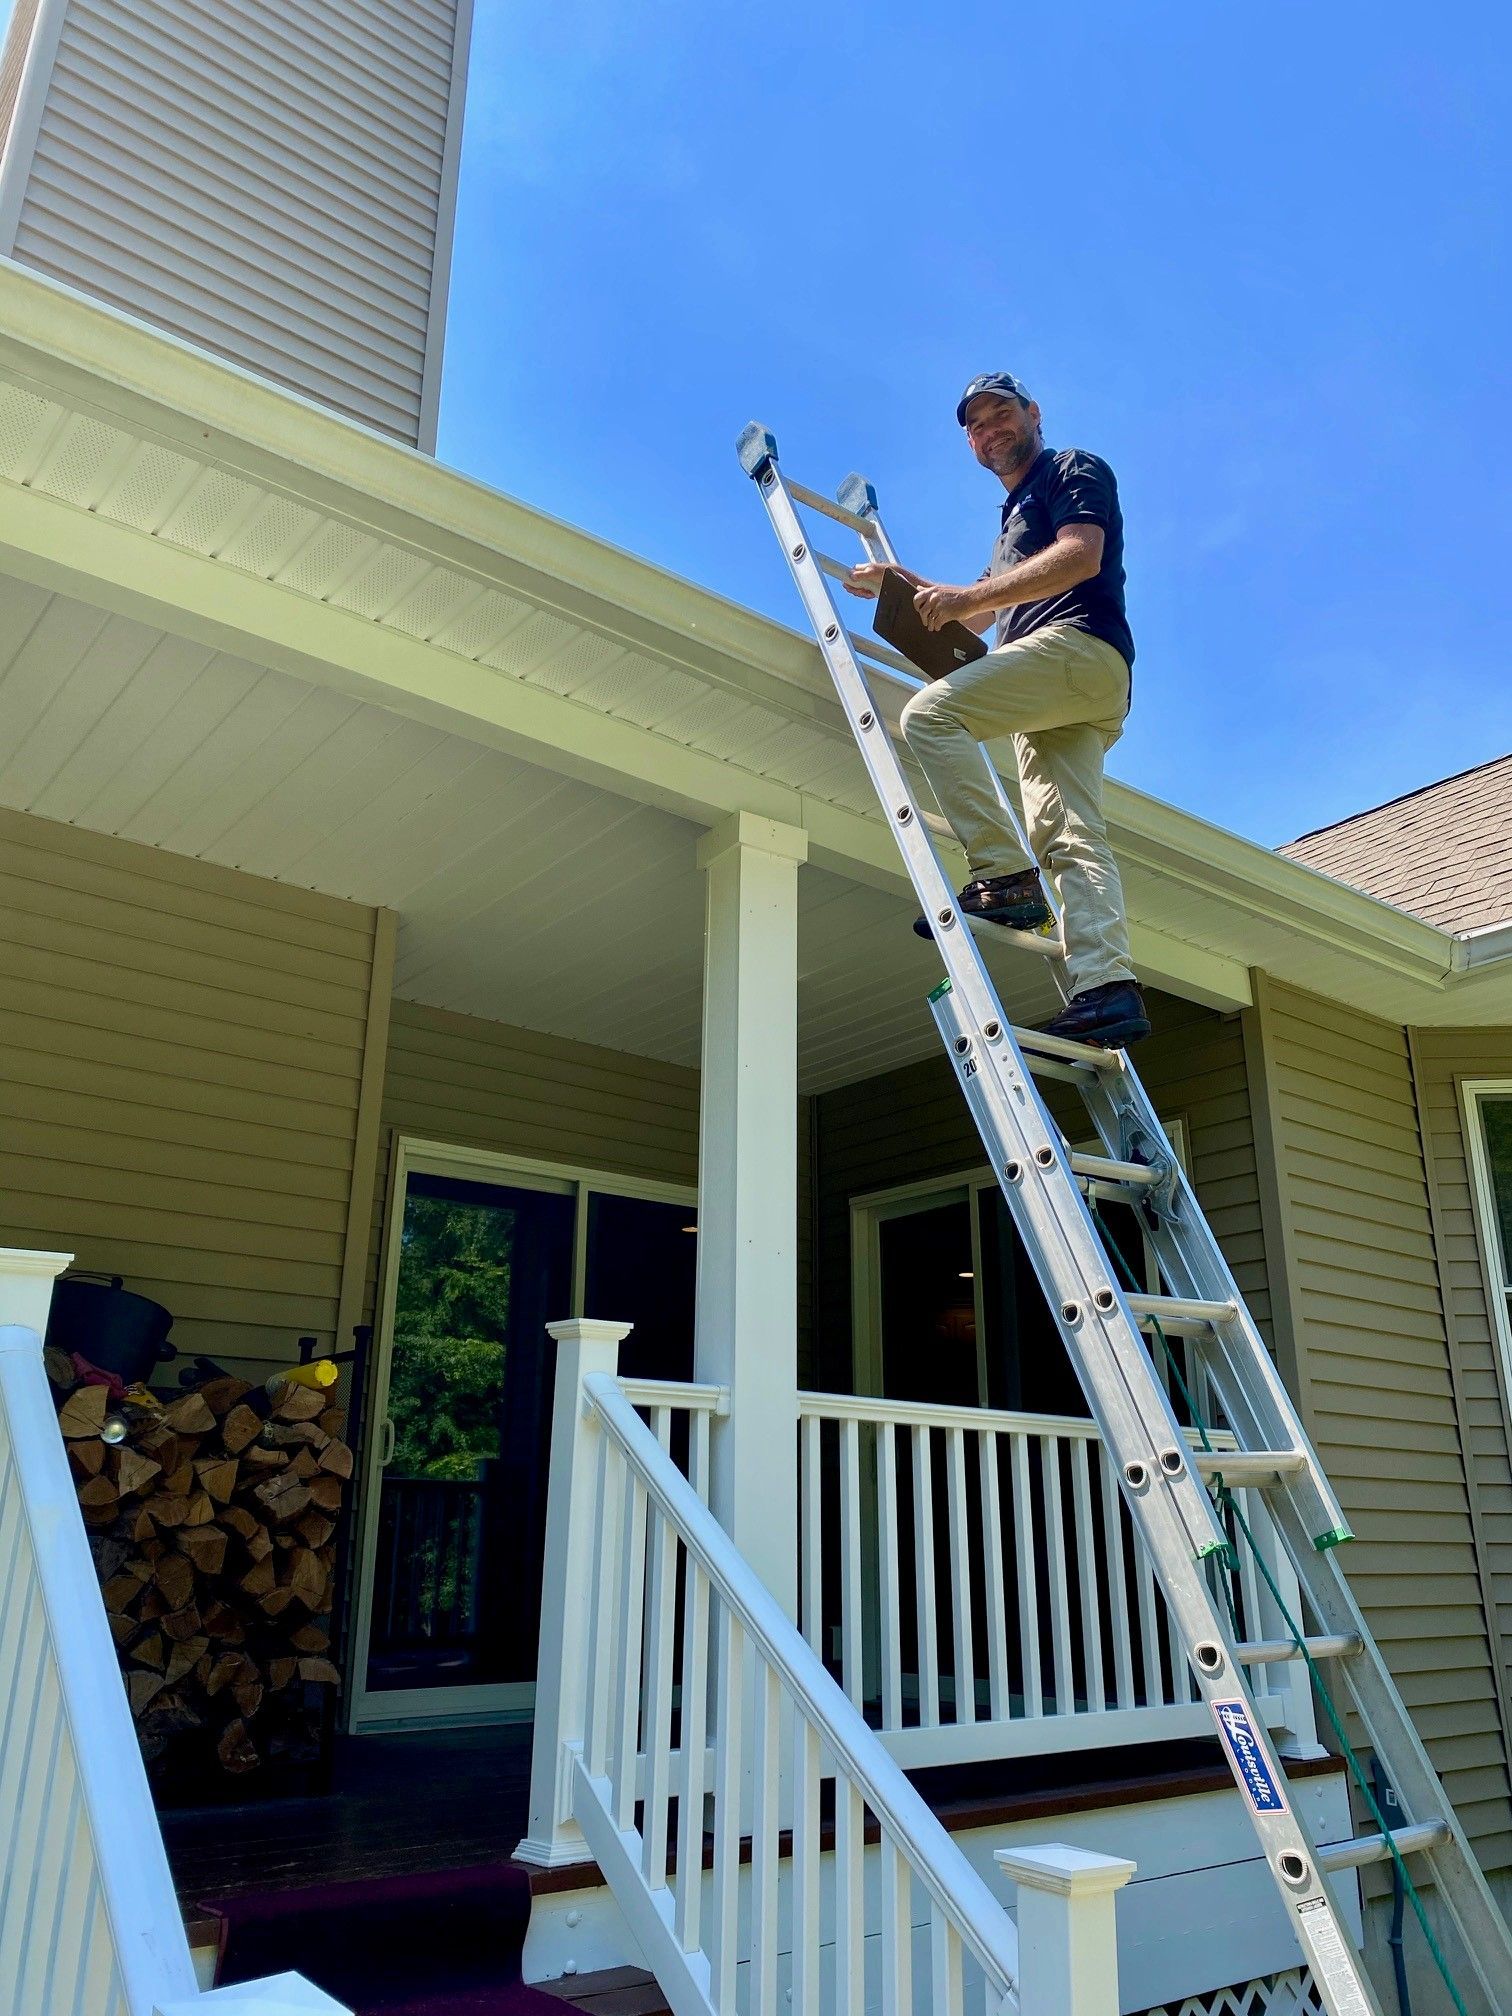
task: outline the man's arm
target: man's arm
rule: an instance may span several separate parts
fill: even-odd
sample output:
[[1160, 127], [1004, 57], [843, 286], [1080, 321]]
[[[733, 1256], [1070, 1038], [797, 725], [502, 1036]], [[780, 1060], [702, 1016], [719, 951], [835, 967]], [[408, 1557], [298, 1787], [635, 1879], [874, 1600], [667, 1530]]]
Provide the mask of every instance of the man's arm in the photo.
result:
[[973, 619], [990, 618], [1001, 608], [1052, 597], [1096, 575], [1101, 567], [1105, 538], [1101, 525], [1079, 522], [1062, 526], [1049, 546], [1006, 569], [963, 587], [921, 582], [914, 602], [926, 627], [936, 630], [953, 619], [978, 630], [986, 625]]
[[[864, 562], [854, 567], [843, 583], [848, 592], [859, 597], [874, 599], [879, 592], [882, 578], [891, 563]], [[955, 618], [977, 633], [984, 633], [992, 627], [996, 609], [987, 608], [972, 616]], [[941, 584], [933, 583], [910, 569], [895, 565], [892, 569], [921, 592], [937, 589]]]

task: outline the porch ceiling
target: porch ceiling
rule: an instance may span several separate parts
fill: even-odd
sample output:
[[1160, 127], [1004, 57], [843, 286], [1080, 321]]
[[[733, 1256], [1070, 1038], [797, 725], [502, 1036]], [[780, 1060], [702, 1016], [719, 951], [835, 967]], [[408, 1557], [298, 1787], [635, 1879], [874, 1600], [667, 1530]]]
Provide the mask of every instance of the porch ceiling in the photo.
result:
[[[0, 711], [6, 726], [0, 805], [395, 910], [400, 920], [396, 990], [407, 998], [685, 1065], [699, 1061], [704, 886], [693, 856], [702, 825], [403, 716], [13, 578], [0, 579]], [[800, 876], [800, 1076], [805, 1090], [821, 1090], [932, 1053], [939, 1042], [922, 998], [938, 974], [929, 950], [908, 929], [913, 907], [905, 898], [808, 866]], [[1008, 959], [1003, 980], [1021, 1016], [1047, 1011], [1053, 1000], [1042, 971]]]

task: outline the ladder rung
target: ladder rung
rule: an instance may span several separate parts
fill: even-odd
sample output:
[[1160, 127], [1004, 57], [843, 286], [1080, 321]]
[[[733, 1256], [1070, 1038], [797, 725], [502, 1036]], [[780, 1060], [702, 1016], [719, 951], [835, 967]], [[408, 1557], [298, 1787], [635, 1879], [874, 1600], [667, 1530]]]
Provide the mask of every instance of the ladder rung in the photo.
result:
[[[1015, 1026], [1013, 1033], [1018, 1046], [1033, 1070], [1039, 1071], [1038, 1059], [1046, 1058], [1079, 1066], [1096, 1072], [1122, 1069], [1120, 1053], [1102, 1047], [1052, 1035], [1037, 1030]], [[985, 927], [997, 933], [1002, 927]], [[1047, 944], [1059, 945], [1057, 940], [1046, 940]]]
[[848, 579], [852, 571], [851, 565], [815, 548], [811, 548], [811, 556], [821, 572], [834, 580], [843, 583]]
[[904, 679], [914, 686], [921, 686], [926, 683], [923, 674], [902, 654], [890, 646], [860, 632], [847, 630], [845, 634], [856, 653], [872, 661], [884, 670]]
[[1127, 1297], [1131, 1309], [1142, 1322], [1158, 1322], [1164, 1330], [1180, 1332], [1198, 1331], [1233, 1321], [1239, 1312], [1235, 1303], [1151, 1295], [1132, 1294]]
[[[1234, 1646], [1234, 1656], [1237, 1663], [1248, 1667], [1285, 1662], [1298, 1656], [1296, 1644], [1290, 1637], [1240, 1642]], [[1357, 1656], [1363, 1649], [1363, 1641], [1355, 1633], [1304, 1637], [1303, 1643], [1308, 1654], [1314, 1661]]]
[[785, 486], [789, 495], [806, 506], [853, 530], [869, 542], [876, 538], [878, 532], [874, 522], [849, 511], [834, 501], [789, 478]]
[[1160, 1181], [1164, 1172], [1148, 1164], [1073, 1153], [1070, 1159], [1073, 1173], [1100, 1183], [1141, 1188], [1152, 1187]]
[[1304, 1472], [1309, 1465], [1305, 1451], [1233, 1451], [1211, 1450], [1192, 1452], [1192, 1465], [1199, 1475], [1206, 1478], [1221, 1474], [1228, 1483], [1266, 1483]]
[[[1343, 1841], [1320, 1845], [1317, 1850], [1318, 1863], [1328, 1873], [1359, 1867], [1391, 1859], [1387, 1836], [1377, 1832]], [[1389, 1838], [1399, 1853], [1404, 1855], [1430, 1849], [1450, 1840], [1450, 1830], [1446, 1822], [1438, 1820], [1408, 1825], [1392, 1830]]]
[[1061, 956], [1062, 944], [1059, 935], [1024, 931], [967, 916], [964, 920], [975, 938], [986, 945], [1026, 952], [1049, 958]]

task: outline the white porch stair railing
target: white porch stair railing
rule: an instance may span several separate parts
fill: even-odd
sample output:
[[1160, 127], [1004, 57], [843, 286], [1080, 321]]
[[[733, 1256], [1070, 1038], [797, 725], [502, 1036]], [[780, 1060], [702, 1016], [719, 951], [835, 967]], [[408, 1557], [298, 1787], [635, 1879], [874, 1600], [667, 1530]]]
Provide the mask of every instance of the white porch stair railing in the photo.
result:
[[0, 1248], [0, 1982], [4, 2008], [26, 2016], [346, 2016], [341, 2006], [296, 1974], [200, 1993], [46, 1374], [41, 1347], [53, 1281], [72, 1256]]
[[[900, 1764], [912, 1768], [1205, 1735], [1212, 1727], [1094, 1423], [1089, 1420], [807, 1392], [799, 1395], [801, 1616], [803, 1633]], [[1320, 1755], [1305, 1664], [1296, 1659], [1267, 1665], [1255, 1675], [1266, 1722], [1293, 1754]], [[1228, 1590], [1244, 1638], [1275, 1640], [1288, 1634], [1247, 1548]], [[1301, 1604], [1295, 1577], [1258, 1492], [1236, 1493], [1294, 1615]], [[1214, 1447], [1233, 1447], [1233, 1436], [1213, 1434]]]
[[1133, 1873], [1132, 1863], [1060, 1849], [1023, 1851], [1011, 1869], [1034, 1924], [1044, 1978], [1019, 1981], [1019, 1938], [1008, 1915], [764, 1586], [634, 1407], [613, 1370], [622, 1325], [557, 1325], [558, 1363], [531, 1834], [517, 1852], [527, 1861], [595, 1861], [676, 2016], [856, 2016], [878, 2009], [886, 2016], [1114, 2016], [1117, 2004], [1111, 1893]]

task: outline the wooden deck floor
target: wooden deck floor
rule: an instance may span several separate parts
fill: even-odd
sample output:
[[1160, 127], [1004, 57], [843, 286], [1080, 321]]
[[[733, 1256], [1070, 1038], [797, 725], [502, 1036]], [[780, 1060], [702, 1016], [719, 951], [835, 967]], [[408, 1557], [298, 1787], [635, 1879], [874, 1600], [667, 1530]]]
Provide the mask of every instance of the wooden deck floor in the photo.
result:
[[163, 1816], [163, 1833], [179, 1894], [186, 1904], [254, 1890], [312, 1885], [424, 1869], [461, 1868], [507, 1858], [526, 1829], [531, 1729], [517, 1726], [339, 1738], [332, 1790], [324, 1796], [172, 1812]]

